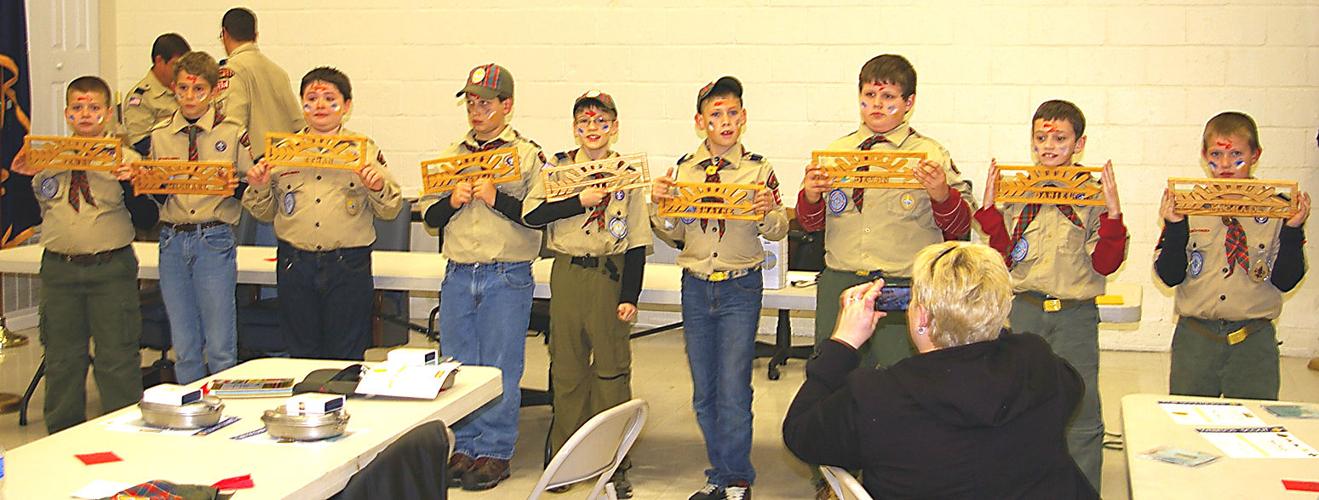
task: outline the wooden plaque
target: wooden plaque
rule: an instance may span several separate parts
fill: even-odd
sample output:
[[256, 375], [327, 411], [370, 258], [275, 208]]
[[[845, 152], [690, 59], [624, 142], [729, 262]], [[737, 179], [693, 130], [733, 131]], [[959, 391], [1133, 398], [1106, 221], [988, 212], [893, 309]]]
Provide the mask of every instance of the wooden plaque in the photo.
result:
[[831, 187], [836, 188], [891, 189], [924, 189], [915, 177], [913, 171], [927, 157], [926, 153], [920, 152], [886, 151], [813, 151], [812, 156], [812, 163], [826, 172], [832, 180]]
[[29, 136], [24, 137], [24, 147], [27, 151], [27, 160], [29, 165], [38, 170], [52, 169], [61, 170], [75, 170], [112, 172], [118, 167], [123, 157], [122, 144], [118, 138], [93, 138], [50, 136]]
[[543, 167], [542, 171], [547, 201], [553, 202], [573, 197], [588, 187], [597, 187], [609, 192], [629, 190], [650, 185], [647, 157], [644, 153], [627, 155], [568, 165]]
[[458, 183], [488, 178], [497, 184], [519, 180], [521, 175], [519, 154], [514, 146], [487, 151], [423, 161], [421, 165], [421, 175], [423, 182], [423, 195], [435, 195], [453, 190]]
[[1099, 167], [1067, 166], [1055, 167], [1030, 166], [1009, 166], [999, 165], [998, 170], [996, 202], [1007, 203], [1092, 206], [1106, 206], [1101, 185], [1093, 181], [1092, 174], [1098, 173], [1102, 174], [1103, 169]]
[[658, 208], [658, 215], [664, 217], [702, 219], [742, 220], [757, 221], [763, 219], [763, 214], [756, 214], [753, 209], [755, 195], [766, 186], [751, 184], [713, 183], [694, 183], [678, 182], [673, 185], [677, 191], [674, 199], [660, 200]]
[[[1187, 215], [1286, 218], [1296, 215], [1298, 208], [1297, 200], [1298, 184], [1293, 181], [1280, 181], [1244, 179], [1169, 178], [1168, 187], [1173, 193], [1176, 213]], [[1284, 199], [1281, 195], [1285, 195], [1290, 199]]]
[[311, 134], [268, 133], [265, 139], [265, 157], [270, 165], [279, 167], [324, 168], [359, 170], [367, 164], [367, 138], [362, 136], [319, 135]]
[[168, 160], [150, 160], [130, 163], [130, 167], [134, 173], [132, 182], [135, 194], [189, 194], [229, 196], [235, 191], [227, 185], [236, 173], [233, 162]]

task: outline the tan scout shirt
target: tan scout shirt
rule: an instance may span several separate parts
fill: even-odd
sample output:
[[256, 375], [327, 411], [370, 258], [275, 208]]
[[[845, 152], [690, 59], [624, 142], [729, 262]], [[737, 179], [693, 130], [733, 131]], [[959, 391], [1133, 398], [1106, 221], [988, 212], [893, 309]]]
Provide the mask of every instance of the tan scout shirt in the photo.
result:
[[[862, 211], [858, 212], [851, 198], [853, 189], [843, 188], [847, 205], [838, 215], [829, 207], [831, 192], [825, 192], [826, 222], [825, 261], [828, 267], [836, 270], [856, 272], [879, 271], [886, 275], [910, 278], [915, 255], [926, 246], [944, 241], [941, 229], [936, 225], [928, 193], [921, 189], [898, 190], [892, 189], [871, 189], [865, 191]], [[977, 209], [970, 191], [970, 183], [961, 179], [960, 174], [953, 166], [948, 152], [938, 142], [917, 133], [905, 122], [884, 135], [890, 142], [875, 144], [870, 151], [907, 151], [928, 153], [926, 158], [942, 165], [949, 185], [960, 193], [972, 213]], [[831, 151], [853, 151], [874, 133], [862, 125], [857, 131], [834, 141], [825, 149]]]
[[[594, 207], [586, 209], [585, 213], [552, 222], [546, 227], [547, 247], [553, 251], [575, 256], [598, 256], [622, 254], [632, 248], [650, 246], [653, 242], [647, 208], [645, 189], [632, 190], [608, 193], [602, 203], [605, 207], [603, 216], [592, 220]], [[546, 202], [544, 181], [538, 174], [524, 203], [524, 216]], [[592, 161], [585, 153], [579, 150], [559, 153], [550, 159], [550, 163], [557, 166]], [[609, 157], [618, 157], [618, 153], [612, 151]]]
[[[453, 262], [467, 264], [479, 263], [532, 261], [537, 257], [540, 249], [542, 232], [510, 220], [493, 208], [474, 198], [471, 202], [457, 210], [444, 229], [442, 253]], [[515, 147], [519, 153], [521, 176], [518, 181], [495, 184], [496, 189], [521, 201], [525, 199], [546, 160], [539, 146], [517, 132], [509, 125], [494, 139], [507, 143], [500, 147]], [[475, 152], [481, 145], [474, 137], [474, 133], [469, 131], [462, 141], [451, 144], [438, 157], [458, 156]], [[435, 202], [448, 203], [448, 195], [436, 200], [429, 200], [422, 212]]]
[[[85, 171], [94, 204], [82, 196], [77, 212], [69, 202], [72, 170], [44, 170], [34, 175], [32, 181], [33, 189], [42, 211], [41, 242], [46, 249], [54, 252], [71, 255], [83, 255], [117, 249], [126, 246], [134, 239], [135, 233], [130, 214], [125, 205], [123, 188], [111, 172]], [[135, 151], [125, 148], [123, 162], [137, 161], [140, 157]]]
[[247, 129], [256, 145], [255, 150], [264, 151], [266, 133], [292, 133], [305, 127], [299, 99], [293, 90], [293, 84], [286, 71], [262, 54], [254, 43], [247, 43], [236, 48], [220, 69], [220, 81], [216, 86], [216, 92], [220, 93], [217, 107]]
[[[241, 203], [258, 219], [267, 222], [273, 221], [277, 237], [299, 249], [309, 251], [327, 251], [342, 248], [365, 247], [374, 243], [376, 236], [373, 218], [392, 219], [399, 213], [402, 198], [399, 187], [386, 168], [384, 158], [377, 145], [368, 139], [367, 158], [385, 177], [384, 187], [378, 192], [367, 190], [357, 172], [339, 169], [278, 167], [270, 170], [270, 184], [248, 186]], [[337, 135], [361, 135], [342, 128]], [[304, 128], [300, 134], [309, 133]]]
[[[1042, 205], [1038, 215], [1023, 234], [1022, 258], [1010, 270], [1014, 293], [1032, 291], [1062, 299], [1091, 299], [1104, 293], [1107, 278], [1094, 270], [1091, 257], [1099, 240], [1100, 216], [1107, 211], [1105, 207], [1091, 206], [1071, 206], [1085, 227], [1078, 227], [1053, 205]], [[1000, 206], [1009, 236], [1013, 233], [1025, 205], [1013, 203]]]
[[[761, 221], [709, 220], [703, 230], [700, 219], [659, 218], [657, 205], [651, 205], [650, 213], [654, 232], [674, 247], [679, 239], [685, 244], [675, 263], [685, 269], [705, 274], [751, 268], [762, 263], [765, 253], [757, 235], [776, 241], [784, 238], [788, 230], [788, 220], [778, 194], [778, 181], [769, 162], [760, 156], [747, 151], [740, 143], [720, 156], [731, 164], [719, 169], [720, 183], [763, 184], [775, 192], [773, 207]], [[698, 164], [712, 156], [703, 141], [698, 150], [679, 159], [675, 181], [680, 182], [705, 182], [706, 170]], [[721, 238], [721, 226], [725, 232]]]
[[1188, 267], [1185, 281], [1175, 288], [1175, 311], [1180, 316], [1219, 320], [1276, 319], [1281, 312], [1282, 294], [1270, 281], [1272, 268], [1280, 246], [1279, 236], [1284, 220], [1275, 218], [1271, 219], [1237, 218], [1245, 231], [1249, 252], [1250, 273], [1238, 267], [1228, 277], [1225, 244], [1227, 228], [1221, 217], [1203, 216], [1189, 216]]
[[169, 117], [179, 108], [172, 89], [160, 82], [153, 72], [149, 70], [146, 75], [127, 96], [122, 105], [122, 116], [123, 124], [120, 134], [125, 144], [131, 146], [148, 136], [154, 125]]
[[[197, 137], [198, 161], [225, 161], [234, 163], [237, 177], [241, 180], [253, 163], [253, 157], [248, 136], [237, 121], [223, 116], [218, 110], [213, 109], [200, 116], [195, 125], [202, 128]], [[239, 200], [231, 196], [197, 195], [170, 195], [160, 211], [160, 220], [170, 224], [204, 223], [218, 220], [232, 225], [238, 222], [241, 210]], [[167, 120], [158, 124], [151, 134], [151, 159], [189, 160], [188, 122], [178, 111]]]

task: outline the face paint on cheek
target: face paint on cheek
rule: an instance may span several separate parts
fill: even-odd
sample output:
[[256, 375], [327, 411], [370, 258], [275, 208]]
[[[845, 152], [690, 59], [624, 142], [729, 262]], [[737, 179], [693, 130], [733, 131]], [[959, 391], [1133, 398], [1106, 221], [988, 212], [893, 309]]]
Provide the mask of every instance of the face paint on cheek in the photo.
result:
[[105, 116], [103, 115], [97, 117], [97, 124], [101, 124], [104, 122], [105, 118]]
[[894, 105], [891, 105], [887, 107], [887, 114], [893, 115], [897, 113], [898, 108]]
[[76, 119], [75, 115], [71, 114], [67, 115], [67, 119], [71, 122], [76, 120]]
[[313, 109], [312, 105], [308, 103], [304, 103], [303, 108], [304, 112], [310, 113]]
[[1246, 162], [1243, 160], [1237, 160], [1234, 165], [1238, 168], [1243, 168], [1246, 166]]
[[712, 123], [707, 123], [707, 128], [709, 131], [713, 131], [716, 129], [715, 124], [711, 122]]
[[577, 130], [576, 131], [579, 136], [583, 136], [585, 135], [585, 131], [584, 128], [579, 127], [575, 129]]
[[1219, 169], [1219, 167], [1217, 163], [1209, 160], [1208, 164], [1209, 168], [1213, 171], [1215, 171]]
[[337, 103], [331, 103], [330, 107], [332, 110], [337, 112], [341, 110], [341, 106], [340, 104], [336, 102]]
[[606, 124], [603, 124], [602, 126], [602, 130], [607, 131], [611, 130], [610, 129], [610, 125]]

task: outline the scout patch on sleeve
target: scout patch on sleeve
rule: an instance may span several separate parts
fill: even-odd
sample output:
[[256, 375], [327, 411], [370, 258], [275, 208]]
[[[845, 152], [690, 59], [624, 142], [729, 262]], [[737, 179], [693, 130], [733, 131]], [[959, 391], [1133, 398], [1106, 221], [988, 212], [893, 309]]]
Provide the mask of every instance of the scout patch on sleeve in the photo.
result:
[[134, 94], [127, 99], [126, 104], [129, 106], [137, 106], [141, 105], [142, 101], [139, 95]]
[[769, 188], [774, 198], [775, 204], [780, 205], [782, 204], [781, 197], [779, 190], [779, 182], [774, 172], [771, 171], [766, 181], [766, 187]]

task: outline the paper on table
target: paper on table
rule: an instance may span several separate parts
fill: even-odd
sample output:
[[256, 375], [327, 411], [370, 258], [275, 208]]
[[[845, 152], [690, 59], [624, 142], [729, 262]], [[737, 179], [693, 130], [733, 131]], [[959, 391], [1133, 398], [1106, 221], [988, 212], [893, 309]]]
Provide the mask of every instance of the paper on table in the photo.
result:
[[1319, 452], [1282, 427], [1254, 427], [1252, 428], [1196, 428], [1201, 436], [1232, 458], [1319, 458]]
[[1237, 426], [1262, 427], [1268, 425], [1261, 420], [1248, 408], [1239, 403], [1221, 402], [1160, 401], [1159, 405], [1172, 419], [1176, 423], [1180, 425]]
[[119, 492], [132, 487], [138, 483], [133, 483], [117, 482], [97, 479], [70, 494], [72, 497], [82, 499], [93, 500], [111, 497]]

